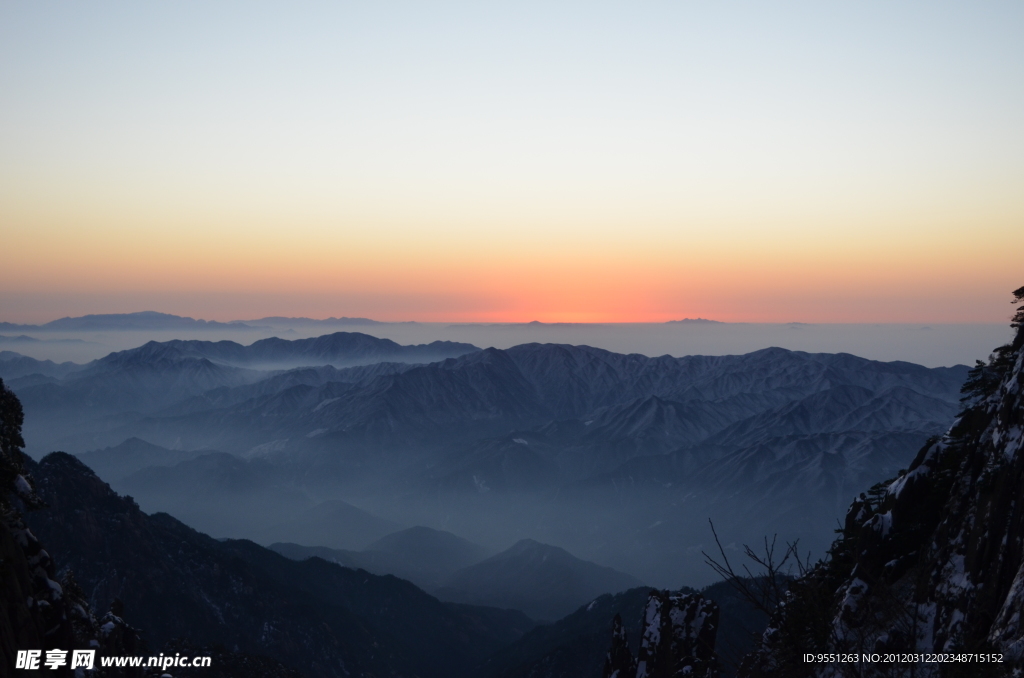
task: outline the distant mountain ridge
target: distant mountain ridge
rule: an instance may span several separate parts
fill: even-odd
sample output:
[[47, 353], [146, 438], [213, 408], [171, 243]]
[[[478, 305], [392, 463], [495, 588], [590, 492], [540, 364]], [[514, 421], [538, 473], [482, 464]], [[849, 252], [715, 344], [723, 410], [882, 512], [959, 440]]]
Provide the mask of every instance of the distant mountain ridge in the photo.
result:
[[477, 347], [464, 343], [441, 341], [418, 345], [401, 345], [388, 339], [382, 339], [356, 332], [337, 332], [312, 338], [291, 340], [274, 337], [259, 340], [249, 345], [243, 345], [232, 341], [174, 340], [163, 342], [152, 341], [138, 348], [113, 353], [95, 362], [97, 366], [104, 367], [138, 361], [150, 361], [157, 357], [169, 355], [192, 358], [203, 358], [226, 365], [237, 366], [288, 364], [292, 366], [326, 366], [345, 367], [384, 362], [431, 362], [459, 356], [478, 351]]
[[115, 314], [94, 314], [77, 317], [65, 317], [39, 325], [0, 322], [0, 330], [37, 331], [118, 331], [159, 330], [221, 330], [225, 329], [246, 330], [255, 328], [241, 322], [222, 322], [197, 319], [152, 311]]
[[[560, 446], [573, 439], [587, 440], [588, 427], [604, 425], [605, 417], [620, 416], [616, 408], [633, 406], [655, 396], [652, 406], [687, 411], [684, 417], [675, 416], [679, 432], [668, 436], [661, 451], [697, 442], [732, 423], [844, 383], [873, 391], [902, 387], [915, 394], [927, 393], [953, 403], [967, 368], [930, 369], [903, 363], [879, 363], [842, 355], [819, 355], [770, 349], [743, 356], [660, 358], [616, 354], [587, 347], [528, 344], [505, 350], [489, 349], [459, 358], [382, 376], [356, 389], [322, 398], [316, 408], [289, 414], [288, 426], [301, 431], [345, 431], [347, 436], [442, 436], [456, 429], [460, 435], [488, 435], [516, 429], [526, 430], [552, 422], [579, 420], [582, 426], [536, 429]], [[614, 424], [617, 429], [643, 436], [644, 423], [636, 420]], [[659, 422], [672, 417], [668, 411], [655, 415], [652, 421], [663, 435], [667, 431]], [[265, 425], [271, 423], [270, 413], [258, 415]], [[249, 417], [265, 411], [257, 402]]]
[[58, 382], [20, 388], [18, 392], [27, 407], [44, 411], [48, 410], [72, 423], [85, 417], [119, 413], [147, 413], [167, 407], [188, 397], [222, 386], [236, 386], [260, 380], [264, 375], [256, 371], [217, 363], [205, 358], [189, 356], [173, 348], [151, 342], [136, 350], [115, 353], [70, 372]]
[[179, 330], [248, 330], [265, 329], [269, 326], [322, 327], [385, 324], [379, 321], [358, 317], [331, 317], [324, 319], [274, 316], [251, 320], [239, 320], [224, 322], [200, 319], [153, 311], [142, 311], [129, 313], [95, 314], [73, 317], [66, 317], [40, 324], [24, 324], [0, 322], [0, 331], [48, 331], [61, 332], [84, 331], [138, 331], [151, 330], [156, 331]]

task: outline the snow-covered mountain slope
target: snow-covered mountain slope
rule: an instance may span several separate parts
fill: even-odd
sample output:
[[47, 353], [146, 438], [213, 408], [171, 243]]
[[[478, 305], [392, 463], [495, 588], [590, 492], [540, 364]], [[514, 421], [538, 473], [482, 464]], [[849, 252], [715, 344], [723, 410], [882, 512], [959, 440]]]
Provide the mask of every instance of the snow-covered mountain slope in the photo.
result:
[[[426, 365], [382, 363], [345, 370], [325, 366], [339, 343], [379, 341], [367, 336], [341, 333], [312, 340], [265, 340], [247, 347], [227, 342], [171, 341], [112, 354], [59, 382], [26, 387], [20, 394], [31, 414], [29, 430], [54, 443], [54, 419], [77, 421], [93, 442], [97, 430], [105, 430], [104, 443], [112, 446], [133, 435], [163, 446], [205, 447], [238, 453], [271, 441], [288, 439], [290, 447], [315, 447], [320, 438], [330, 447], [370, 441], [449, 445], [519, 429], [543, 432], [562, 449], [615, 447], [588, 474], [607, 471], [632, 456], [663, 453], [703, 441], [735, 423], [822, 392], [841, 393], [834, 388], [861, 388], [861, 394], [907, 401], [907, 417], [922, 420], [922, 398], [954, 402], [967, 368], [929, 369], [905, 363], [880, 363], [845, 355], [811, 354], [771, 348], [742, 356], [659, 358], [618, 354], [588, 347], [530, 344], [506, 350], [489, 349]], [[259, 358], [287, 350], [325, 364], [318, 367], [271, 374], [230, 366]], [[580, 460], [569, 452], [563, 465], [579, 476]], [[859, 429], [862, 422], [847, 421], [843, 430]], [[59, 440], [73, 451], [82, 441]], [[545, 430], [541, 427], [561, 422], [576, 424]], [[828, 406], [809, 404], [821, 417]], [[383, 350], [359, 354], [381, 359]], [[893, 430], [882, 420], [870, 425]], [[940, 410], [931, 417], [946, 423]]]
[[[514, 430], [536, 431], [567, 454], [563, 468], [576, 478], [582, 466], [569, 450], [586, 448], [586, 464], [592, 464], [610, 444], [609, 457], [587, 473], [607, 472], [633, 455], [661, 453], [705, 440], [732, 424], [835, 387], [859, 387], [866, 394], [909, 402], [905, 420], [919, 420], [923, 417], [918, 401], [930, 399], [953, 402], [967, 368], [933, 370], [900, 364], [877, 363], [845, 356], [824, 356], [774, 350], [743, 356], [646, 359], [641, 356], [623, 356], [585, 347], [531, 345], [503, 351], [490, 349], [456, 359], [362, 378], [341, 390], [335, 381], [309, 388], [292, 406], [278, 401], [284, 390], [214, 410], [216, 435], [221, 435], [225, 424], [274, 440], [289, 439], [291, 447], [312, 447], [321, 439], [331, 448], [368, 441], [450, 447], [456, 441], [466, 442]], [[940, 407], [921, 426], [930, 432], [947, 424], [949, 414]], [[180, 422], [174, 425], [197, 432], [209, 426], [197, 412], [197, 421]], [[210, 439], [204, 444], [227, 449], [221, 439]], [[828, 404], [811, 404], [822, 415]], [[162, 422], [152, 421], [145, 424], [152, 430]], [[903, 428], [902, 421], [886, 429]]]

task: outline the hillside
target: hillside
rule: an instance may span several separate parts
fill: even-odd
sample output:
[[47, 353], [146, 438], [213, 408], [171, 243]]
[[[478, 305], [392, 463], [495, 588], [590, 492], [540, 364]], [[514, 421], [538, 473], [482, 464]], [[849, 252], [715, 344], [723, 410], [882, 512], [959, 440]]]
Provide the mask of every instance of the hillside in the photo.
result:
[[48, 508], [28, 514], [30, 528], [57, 557], [59, 566], [72, 568], [86, 597], [95, 609], [105, 609], [115, 597], [123, 602], [125, 617], [141, 628], [150, 647], [161, 647], [176, 637], [200, 645], [218, 644], [275, 658], [309, 676], [385, 675], [472, 676], [472, 666], [492, 652], [522, 635], [533, 624], [520, 614], [444, 604], [408, 583], [393, 577], [380, 577], [317, 559], [295, 562], [248, 541], [216, 541], [163, 514], [145, 515], [131, 499], [119, 496], [71, 455], [55, 453], [27, 466]]

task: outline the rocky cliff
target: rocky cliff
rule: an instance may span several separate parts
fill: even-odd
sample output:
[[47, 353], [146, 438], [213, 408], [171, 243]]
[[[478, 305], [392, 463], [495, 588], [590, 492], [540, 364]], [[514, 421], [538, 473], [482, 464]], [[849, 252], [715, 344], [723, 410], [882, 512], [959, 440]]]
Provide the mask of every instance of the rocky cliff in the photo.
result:
[[[107, 655], [141, 654], [145, 648], [137, 632], [119, 616], [119, 601], [103, 618], [96, 618], [70, 570], [57, 575], [55, 563], [41, 542], [26, 525], [23, 512], [43, 510], [45, 506], [26, 471], [21, 430], [23, 415], [20, 403], [0, 379], [0, 678], [15, 675], [18, 650], [60, 650], [91, 649]], [[97, 666], [95, 676], [134, 676], [145, 674], [141, 669], [101, 669]], [[50, 675], [61, 676], [71, 675], [70, 665], [66, 664], [49, 669]]]
[[[987, 363], [978, 363], [964, 387], [963, 409], [948, 432], [925, 445], [908, 469], [860, 496], [850, 507], [841, 534], [826, 559], [793, 585], [764, 635], [758, 651], [748, 658], [743, 673], [748, 676], [990, 676], [1024, 674], [1024, 465], [1024, 305], [1014, 319], [1015, 341], [996, 350]], [[854, 661], [831, 661], [837, 657], [804, 657], [818, 654], [833, 655], [855, 654]], [[1015, 292], [1016, 302], [1024, 301], [1023, 287]]]
[[604, 678], [675, 678], [680, 675], [695, 678], [718, 678], [718, 668], [714, 650], [719, 621], [719, 609], [716, 603], [696, 593], [652, 590], [649, 595], [643, 618], [642, 638], [637, 659], [632, 656], [620, 616], [616, 615], [613, 622], [612, 643], [605, 665]]

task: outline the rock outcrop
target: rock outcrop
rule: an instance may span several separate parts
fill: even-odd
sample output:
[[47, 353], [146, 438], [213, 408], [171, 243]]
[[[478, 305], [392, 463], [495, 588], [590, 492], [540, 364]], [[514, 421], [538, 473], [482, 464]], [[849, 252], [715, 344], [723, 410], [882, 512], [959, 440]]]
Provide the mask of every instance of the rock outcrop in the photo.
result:
[[[762, 639], [759, 649], [747, 659], [742, 676], [990, 676], [1024, 674], [1024, 381], [1024, 305], [1013, 320], [1018, 334], [1013, 342], [996, 350], [988, 363], [978, 363], [964, 386], [963, 410], [947, 433], [924, 446], [907, 471], [861, 495], [850, 507], [841, 535], [830, 550], [830, 557], [793, 584]], [[854, 655], [855, 662], [805, 661], [804, 654]], [[1017, 302], [1024, 300], [1023, 287], [1015, 292]]]
[[609, 651], [604, 672], [604, 678], [673, 678], [685, 676], [689, 678], [717, 678], [718, 670], [714, 649], [718, 629], [719, 611], [718, 604], [698, 594], [655, 590], [650, 592], [644, 613], [642, 638], [637, 659], [633, 659], [620, 618], [617, 614], [613, 622], [612, 645]]
[[[48, 650], [94, 650], [107, 655], [141, 654], [145, 648], [136, 631], [112, 611], [99, 620], [94, 615], [72, 572], [64, 571], [59, 577], [53, 559], [40, 541], [26, 525], [23, 512], [43, 509], [44, 505], [25, 469], [25, 459], [20, 451], [24, 444], [20, 433], [23, 420], [21, 404], [0, 379], [0, 677], [15, 676], [18, 651], [31, 649], [44, 653]], [[143, 669], [102, 669], [97, 665], [94, 676], [144, 676]], [[50, 669], [48, 673], [55, 676], [72, 675], [69, 661]]]

